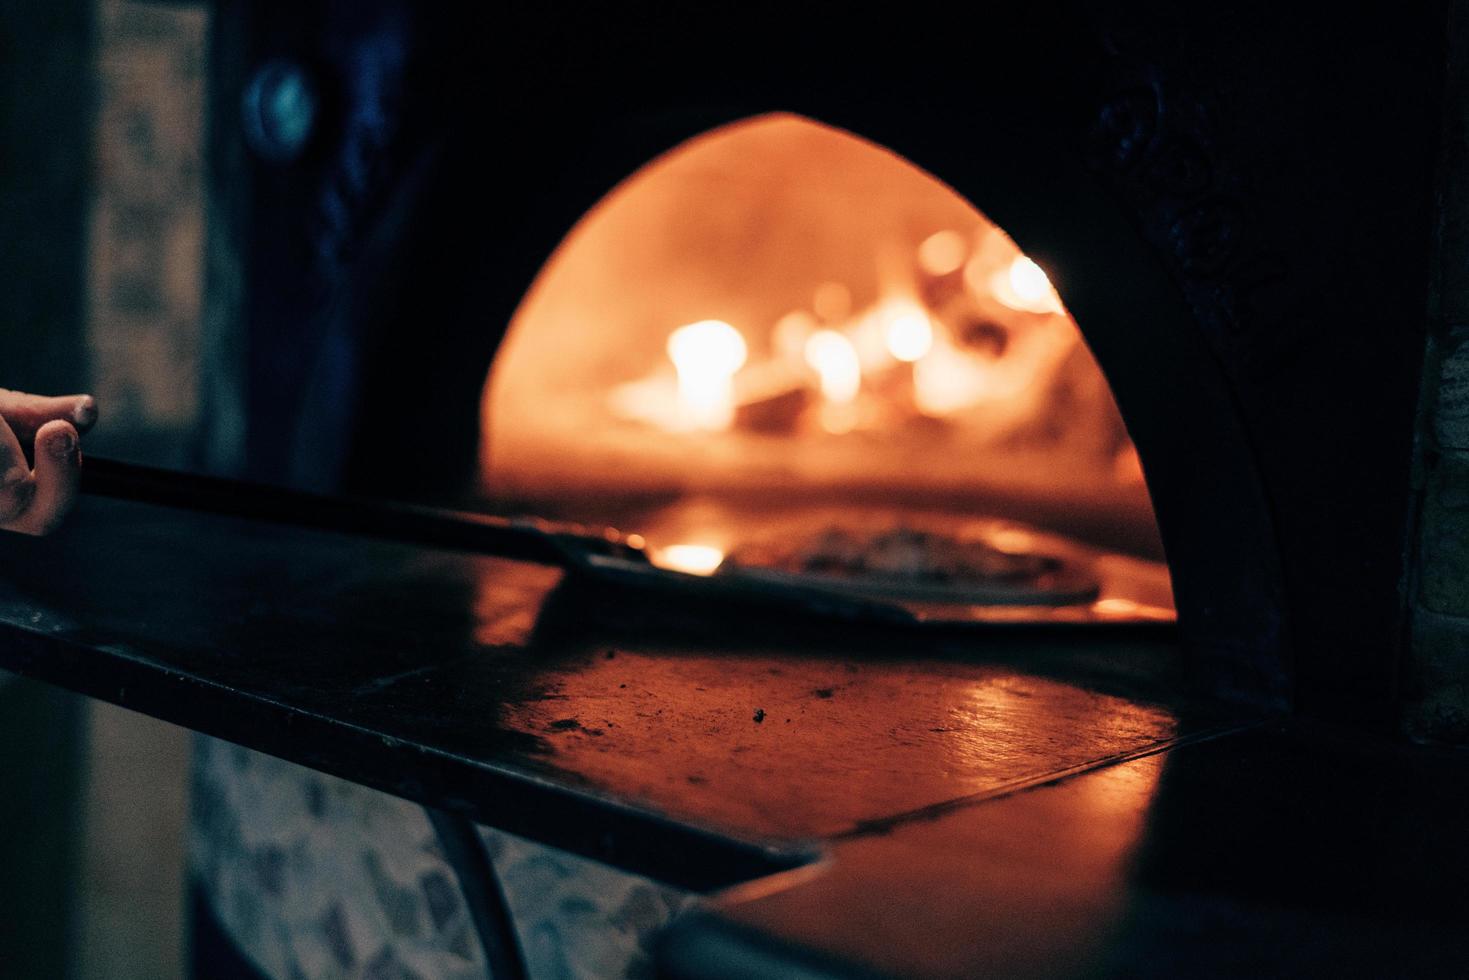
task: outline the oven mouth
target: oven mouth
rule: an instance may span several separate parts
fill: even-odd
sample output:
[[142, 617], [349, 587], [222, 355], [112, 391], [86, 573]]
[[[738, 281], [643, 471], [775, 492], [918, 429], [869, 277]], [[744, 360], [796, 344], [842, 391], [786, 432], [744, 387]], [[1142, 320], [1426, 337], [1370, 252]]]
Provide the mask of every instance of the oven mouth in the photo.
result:
[[617, 526], [647, 550], [656, 566], [693, 575], [816, 588], [899, 604], [924, 622], [1171, 623], [1175, 617], [1170, 581], [1139, 457], [1101, 370], [1063, 300], [1067, 270], [1041, 265], [960, 194], [897, 154], [846, 131], [782, 112], [745, 119], [702, 134], [664, 153], [621, 182], [571, 229], [525, 294], [492, 367], [482, 401], [481, 491], [490, 509]]

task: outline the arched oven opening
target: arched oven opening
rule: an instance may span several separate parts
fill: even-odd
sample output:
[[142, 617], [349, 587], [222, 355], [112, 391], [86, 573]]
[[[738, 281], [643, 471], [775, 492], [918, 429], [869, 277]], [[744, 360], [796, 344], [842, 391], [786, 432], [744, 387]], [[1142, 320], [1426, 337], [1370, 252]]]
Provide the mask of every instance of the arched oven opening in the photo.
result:
[[615, 524], [644, 538], [656, 563], [697, 574], [729, 573], [909, 599], [933, 616], [1033, 621], [1172, 621], [1174, 614], [1166, 567], [1139, 459], [1102, 373], [1046, 272], [993, 223], [933, 177], [873, 143], [800, 117], [776, 114], [729, 124], [674, 148], [626, 179], [580, 221], [542, 269], [510, 325], [489, 377], [483, 408], [482, 487], [496, 509]]
[[[644, 539], [657, 563], [698, 574], [740, 573], [903, 601], [935, 621], [1159, 623], [1183, 614], [1185, 638], [1208, 683], [1226, 694], [1274, 701], [1285, 691], [1277, 621], [1269, 604], [1271, 550], [1251, 471], [1221, 386], [1187, 341], [1171, 285], [1108, 233], [1076, 186], [1002, 179], [986, 188], [984, 167], [965, 167], [971, 199], [889, 148], [799, 115], [776, 113], [736, 119], [678, 142], [610, 189], [574, 226], [536, 275], [499, 345], [481, 403], [480, 492], [492, 510], [615, 525]], [[1070, 198], [1069, 221], [1054, 217]], [[1038, 193], [1050, 206], [1025, 206]]]

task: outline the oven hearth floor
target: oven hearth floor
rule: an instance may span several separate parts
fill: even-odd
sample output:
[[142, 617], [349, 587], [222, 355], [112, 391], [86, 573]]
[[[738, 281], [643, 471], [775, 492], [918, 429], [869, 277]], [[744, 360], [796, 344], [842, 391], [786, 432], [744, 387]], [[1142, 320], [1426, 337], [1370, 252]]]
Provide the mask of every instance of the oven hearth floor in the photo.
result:
[[89, 498], [57, 538], [0, 540], [0, 666], [427, 804], [463, 811], [488, 824], [687, 888], [723, 892], [671, 934], [663, 952], [670, 975], [707, 976], [741, 962], [780, 973], [858, 969], [926, 976], [1182, 973], [1190, 943], [1210, 952], [1221, 976], [1278, 945], [1296, 973], [1335, 949], [1409, 940], [1426, 967], [1466, 953], [1444, 917], [1465, 918], [1469, 790], [1460, 756], [1421, 758], [1256, 723], [1184, 694], [1172, 641], [1157, 630], [996, 631], [959, 637], [723, 622], [689, 633], [687, 618], [562, 585], [559, 571], [499, 559]]

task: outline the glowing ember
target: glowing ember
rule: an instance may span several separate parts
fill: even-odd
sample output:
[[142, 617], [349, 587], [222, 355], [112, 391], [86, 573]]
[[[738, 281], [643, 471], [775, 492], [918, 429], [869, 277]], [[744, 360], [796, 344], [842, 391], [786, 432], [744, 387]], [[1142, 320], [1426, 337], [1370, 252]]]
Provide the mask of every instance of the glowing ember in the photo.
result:
[[1030, 258], [1022, 255], [1014, 259], [1004, 272], [996, 275], [991, 283], [996, 299], [1013, 309], [1034, 313], [1060, 313], [1064, 311], [1061, 302], [1044, 270]]
[[861, 371], [859, 358], [853, 344], [844, 334], [831, 330], [822, 330], [813, 334], [807, 341], [805, 348], [805, 358], [809, 366], [819, 374], [822, 395], [831, 403], [848, 403], [855, 399], [861, 385]]
[[739, 331], [725, 321], [705, 320], [679, 327], [668, 339], [667, 352], [677, 371], [679, 404], [689, 428], [717, 431], [729, 428], [734, 416], [732, 377], [745, 362], [747, 355], [746, 344]]
[[967, 248], [964, 237], [955, 231], [945, 230], [931, 235], [920, 244], [918, 251], [918, 264], [923, 271], [934, 276], [947, 275], [959, 269], [965, 263]]
[[710, 545], [688, 544], [675, 544], [657, 550], [650, 556], [656, 565], [661, 567], [694, 575], [712, 575], [724, 561], [725, 554], [722, 549]]
[[925, 356], [933, 346], [933, 330], [929, 318], [921, 312], [915, 311], [897, 316], [888, 323], [886, 334], [887, 349], [895, 359], [904, 362], [915, 362]]
[[999, 550], [1011, 554], [1027, 554], [1035, 551], [1037, 547], [1034, 536], [1029, 532], [1016, 528], [1002, 528], [992, 533], [990, 543]]
[[1037, 302], [1048, 298], [1051, 290], [1049, 280], [1042, 269], [1032, 259], [1022, 256], [1013, 261], [1009, 270], [1009, 277], [1011, 285], [1019, 297], [1026, 301]]
[[993, 383], [991, 372], [977, 360], [945, 343], [936, 345], [927, 355], [914, 364], [914, 404], [922, 414], [938, 417], [950, 415], [974, 404], [985, 397]]

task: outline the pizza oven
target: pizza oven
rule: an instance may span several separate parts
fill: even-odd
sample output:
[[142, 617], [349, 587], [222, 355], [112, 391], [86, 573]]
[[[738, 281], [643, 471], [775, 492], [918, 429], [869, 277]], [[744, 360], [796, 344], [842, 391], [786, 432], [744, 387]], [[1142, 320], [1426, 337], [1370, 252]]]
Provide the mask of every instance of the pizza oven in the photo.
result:
[[[247, 959], [287, 932], [260, 919], [315, 902], [301, 924], [316, 962], [393, 973], [397, 938], [478, 939], [497, 975], [520, 976], [523, 956], [599, 955], [614, 932], [627, 961], [668, 976], [1149, 974], [1186, 962], [1209, 972], [1296, 975], [1407, 962], [1463, 974], [1463, 754], [1469, 733], [1466, 363], [1465, 18], [1446, 3], [1394, 12], [1065, 0], [1018, 4], [495, 4], [436, 10], [392, 0], [276, 4], [210, 3], [198, 465], [167, 473], [89, 455], [78, 510], [55, 537], [1, 540], [0, 666], [198, 731], [199, 921]], [[391, 888], [377, 877], [358, 824], [324, 827], [323, 791], [254, 792], [254, 778], [289, 771], [306, 785], [341, 776], [407, 816], [373, 831], [411, 850]], [[332, 861], [298, 860], [300, 833], [367, 875], [343, 901], [423, 902], [427, 914], [346, 930]]]
[[[1379, 722], [1397, 710], [1415, 402], [1418, 396], [1438, 94], [1424, 59], [1395, 61], [1389, 82], [1327, 81], [1329, 56], [1289, 40], [1320, 25], [1279, 11], [1158, 11], [1082, 3], [987, 10], [952, 30], [940, 9], [818, 5], [686, 11], [532, 8], [433, 18], [385, 2], [304, 13], [219, 7], [213, 102], [258, 114], [254, 126], [213, 126], [216, 237], [211, 282], [217, 420], [206, 441], [216, 468], [319, 488], [341, 486], [621, 527], [671, 567], [708, 573], [727, 561], [839, 565], [860, 548], [898, 548], [897, 566], [976, 540], [996, 562], [1071, 555], [1089, 570], [1082, 579], [971, 615], [1030, 623], [1176, 624], [1197, 677], [1230, 697]], [[1342, 19], [1332, 29], [1392, 52], [1438, 50], [1429, 29], [1408, 19], [1379, 28]], [[416, 447], [413, 467], [382, 466], [388, 445]]]

